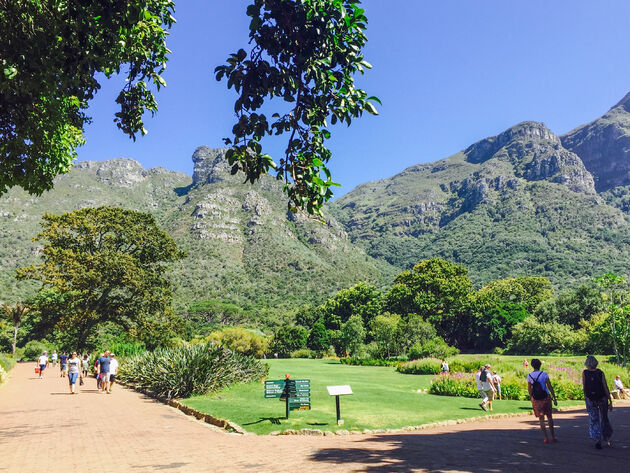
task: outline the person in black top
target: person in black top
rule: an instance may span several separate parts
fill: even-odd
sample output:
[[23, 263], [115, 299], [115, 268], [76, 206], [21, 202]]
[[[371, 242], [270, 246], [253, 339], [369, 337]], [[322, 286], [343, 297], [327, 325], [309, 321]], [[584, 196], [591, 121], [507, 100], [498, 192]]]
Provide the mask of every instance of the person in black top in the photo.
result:
[[60, 375], [61, 377], [65, 377], [67, 372], [67, 362], [69, 357], [65, 351], [59, 356], [60, 366]]
[[582, 381], [585, 398], [586, 408], [589, 415], [589, 435], [591, 439], [595, 440], [595, 446], [598, 450], [602, 448], [602, 441], [607, 442], [610, 447], [610, 441], [613, 431], [608, 418], [608, 410], [613, 410], [612, 399], [606, 381], [604, 373], [597, 368], [598, 362], [594, 356], [590, 355], [586, 359], [585, 364], [586, 368], [582, 374]]

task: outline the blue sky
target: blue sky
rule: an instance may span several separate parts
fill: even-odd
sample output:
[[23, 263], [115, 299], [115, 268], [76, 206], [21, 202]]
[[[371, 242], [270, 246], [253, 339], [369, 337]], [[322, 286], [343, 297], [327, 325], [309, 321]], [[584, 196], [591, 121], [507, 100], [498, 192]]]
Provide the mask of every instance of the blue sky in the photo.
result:
[[[541, 121], [559, 135], [598, 117], [630, 91], [629, 31], [630, 1], [553, 0], [486, 1], [451, 0], [363, 0], [369, 20], [366, 58], [375, 68], [356, 79], [359, 86], [384, 101], [378, 117], [367, 115], [347, 127], [341, 124], [331, 128], [333, 158], [329, 164], [335, 180], [343, 185], [335, 194], [340, 195], [365, 182], [392, 176], [410, 165], [442, 159], [487, 136], [494, 135], [523, 120]], [[134, 142], [118, 131], [112, 120], [116, 111], [114, 100], [121, 85], [116, 79], [105, 82], [88, 110], [94, 121], [86, 128], [87, 144], [78, 150], [79, 160], [101, 160], [117, 157], [132, 157], [147, 167], [159, 166], [192, 174], [191, 154], [198, 145], [222, 146], [222, 137], [229, 136], [233, 121], [234, 92], [215, 80], [212, 71], [234, 51], [247, 45], [248, 22], [244, 12], [250, 0], [176, 0], [178, 22], [171, 32], [168, 45], [173, 52], [164, 76], [169, 86], [158, 93], [159, 112], [145, 124], [150, 133]]]

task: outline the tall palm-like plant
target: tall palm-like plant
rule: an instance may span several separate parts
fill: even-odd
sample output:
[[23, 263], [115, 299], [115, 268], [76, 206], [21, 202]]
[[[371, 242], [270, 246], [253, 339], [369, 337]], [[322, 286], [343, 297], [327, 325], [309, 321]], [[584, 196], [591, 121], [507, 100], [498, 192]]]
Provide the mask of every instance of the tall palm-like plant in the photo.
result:
[[17, 338], [18, 330], [21, 323], [24, 317], [31, 309], [31, 308], [19, 301], [14, 307], [12, 307], [5, 303], [2, 304], [2, 308], [6, 313], [13, 324], [14, 332], [13, 337], [12, 352], [15, 356]]

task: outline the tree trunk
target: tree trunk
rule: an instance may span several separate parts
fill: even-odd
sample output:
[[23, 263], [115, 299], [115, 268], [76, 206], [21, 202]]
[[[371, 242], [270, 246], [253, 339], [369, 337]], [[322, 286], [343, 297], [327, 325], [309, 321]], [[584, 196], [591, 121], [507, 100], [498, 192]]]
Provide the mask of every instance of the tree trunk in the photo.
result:
[[18, 332], [19, 324], [14, 324], [14, 332], [13, 336], [12, 353], [15, 358], [16, 347], [17, 337]]

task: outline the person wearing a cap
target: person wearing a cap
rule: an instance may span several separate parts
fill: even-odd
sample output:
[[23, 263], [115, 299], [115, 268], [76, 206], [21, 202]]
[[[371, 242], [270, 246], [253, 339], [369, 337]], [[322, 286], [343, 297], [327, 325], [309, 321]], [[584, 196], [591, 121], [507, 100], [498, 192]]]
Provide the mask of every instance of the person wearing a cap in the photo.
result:
[[110, 360], [109, 389], [110, 393], [116, 378], [119, 365], [118, 361], [115, 357], [115, 353], [110, 353]]

